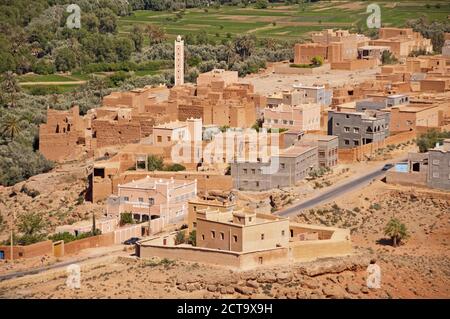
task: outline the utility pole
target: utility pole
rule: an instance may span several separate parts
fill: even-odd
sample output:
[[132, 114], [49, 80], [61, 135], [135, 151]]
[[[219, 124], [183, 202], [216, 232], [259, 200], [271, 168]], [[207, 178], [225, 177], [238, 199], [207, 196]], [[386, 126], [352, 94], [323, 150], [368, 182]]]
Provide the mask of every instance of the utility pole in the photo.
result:
[[11, 262], [14, 262], [13, 249], [13, 233], [14, 225], [15, 213], [13, 213], [12, 216], [11, 230], [10, 239], [10, 258]]

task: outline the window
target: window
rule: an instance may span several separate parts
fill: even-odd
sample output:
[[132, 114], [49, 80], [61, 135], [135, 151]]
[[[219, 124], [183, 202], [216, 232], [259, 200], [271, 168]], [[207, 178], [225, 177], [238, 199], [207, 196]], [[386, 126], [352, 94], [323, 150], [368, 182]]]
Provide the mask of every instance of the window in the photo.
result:
[[355, 146], [359, 146], [359, 141], [357, 140], [355, 140], [353, 141]]
[[215, 238], [215, 231], [211, 231], [211, 237], [214, 238]]
[[255, 183], [257, 188], [258, 186], [259, 188], [260, 184], [259, 181], [258, 181]]
[[167, 139], [168, 142], [172, 141], [171, 140], [171, 136], [168, 136]]
[[350, 127], [344, 127], [344, 132], [348, 132], [346, 133], [350, 132]]
[[285, 236], [285, 230], [282, 230], [281, 233], [282, 236]]
[[291, 120], [290, 122], [289, 120], [289, 124], [292, 125], [295, 123]]
[[162, 142], [162, 136], [157, 136], [157, 142]]
[[252, 220], [252, 217], [249, 217], [249, 222], [253, 221]]
[[285, 163], [281, 163], [280, 165], [282, 170], [283, 169], [285, 168]]
[[220, 234], [220, 239], [223, 240], [224, 240], [224, 234], [222, 231]]
[[261, 234], [261, 240], [264, 240], [264, 234]]
[[205, 236], [206, 235], [202, 234], [202, 240], [205, 240]]
[[247, 169], [243, 169], [243, 173], [246, 174], [247, 174]]
[[143, 198], [139, 197], [138, 200], [141, 204], [143, 202]]
[[350, 143], [351, 142], [347, 139], [345, 139], [344, 142], [345, 145], [349, 145]]
[[263, 264], [263, 257], [260, 257], [258, 258], [259, 264]]
[[439, 178], [439, 172], [433, 172], [433, 178]]
[[193, 226], [194, 228], [197, 227], [197, 223], [195, 222], [193, 222]]
[[355, 127], [353, 131], [355, 132], [353, 133], [359, 133], [359, 128]]
[[238, 235], [233, 235], [233, 241], [236, 242], [237, 242], [238, 237], [236, 236]]
[[336, 126], [339, 126], [340, 125], [337, 121], [336, 124]]
[[148, 201], [149, 199], [149, 204], [152, 205], [154, 205], [154, 198], [149, 198]]
[[251, 172], [252, 170], [252, 174], [256, 174], [256, 169], [252, 169]]
[[434, 161], [433, 159], [433, 165], [439, 165], [440, 163], [440, 161], [435, 159]]
[[129, 201], [129, 197], [127, 196], [125, 196], [124, 199], [124, 201]]

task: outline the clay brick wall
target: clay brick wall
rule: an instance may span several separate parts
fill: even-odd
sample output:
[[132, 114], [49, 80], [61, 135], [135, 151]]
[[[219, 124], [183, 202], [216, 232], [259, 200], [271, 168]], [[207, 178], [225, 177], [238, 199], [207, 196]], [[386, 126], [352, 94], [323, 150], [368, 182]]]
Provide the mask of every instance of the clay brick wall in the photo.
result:
[[114, 244], [114, 232], [108, 233], [83, 239], [78, 240], [67, 243], [64, 244], [64, 254], [72, 254], [77, 253], [83, 249], [99, 247], [109, 246]]
[[[25, 246], [13, 246], [13, 251], [14, 259], [24, 258], [28, 258], [46, 255], [53, 255], [53, 244], [51, 240], [40, 242], [31, 245]], [[0, 251], [4, 252], [5, 259], [10, 259], [11, 257], [10, 250], [10, 246], [0, 246]]]

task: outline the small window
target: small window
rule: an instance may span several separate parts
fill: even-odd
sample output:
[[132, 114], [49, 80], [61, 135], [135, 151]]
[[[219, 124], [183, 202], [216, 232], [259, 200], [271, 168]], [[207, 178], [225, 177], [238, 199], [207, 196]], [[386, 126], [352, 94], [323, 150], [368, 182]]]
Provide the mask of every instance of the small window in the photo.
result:
[[252, 170], [252, 174], [256, 174], [256, 169], [252, 169], [251, 172]]
[[138, 200], [138, 201], [142, 203], [144, 201], [143, 198], [139, 197]]
[[359, 133], [359, 128], [355, 127], [353, 131], [355, 132], [353, 133]]
[[157, 142], [162, 142], [162, 136], [157, 136]]
[[285, 169], [285, 163], [281, 163], [280, 165], [281, 169]]
[[336, 126], [339, 126], [340, 125], [337, 121], [336, 124]]
[[154, 205], [154, 198], [149, 198], [148, 201], [149, 199], [149, 204], [152, 205]]
[[264, 234], [261, 234], [261, 240], [264, 240]]
[[237, 242], [238, 237], [236, 236], [238, 235], [233, 235], [233, 241], [236, 242]]
[[205, 240], [205, 236], [206, 235], [202, 234], [202, 240]]
[[350, 143], [351, 142], [347, 139], [345, 139], [344, 142], [345, 145], [349, 145]]
[[359, 141], [357, 140], [355, 140], [353, 141], [355, 146], [359, 146]]
[[249, 217], [249, 222], [252, 222], [252, 217]]
[[214, 240], [215, 236], [215, 231], [211, 231], [211, 236]]
[[346, 133], [350, 132], [350, 127], [344, 127], [344, 132], [348, 132]]
[[194, 228], [197, 227], [197, 223], [195, 222], [193, 222], [193, 226]]
[[224, 234], [222, 231], [220, 234], [220, 239], [223, 240], [224, 240]]
[[248, 170], [247, 169], [243, 169], [243, 174], [247, 174]]
[[285, 236], [285, 230], [282, 230], [281, 233], [282, 236]]
[[170, 142], [171, 140], [171, 136], [167, 136], [167, 141]]
[[125, 196], [124, 199], [124, 201], [129, 201], [129, 197], [127, 196]]
[[263, 257], [260, 257], [258, 258], [259, 264], [263, 264]]

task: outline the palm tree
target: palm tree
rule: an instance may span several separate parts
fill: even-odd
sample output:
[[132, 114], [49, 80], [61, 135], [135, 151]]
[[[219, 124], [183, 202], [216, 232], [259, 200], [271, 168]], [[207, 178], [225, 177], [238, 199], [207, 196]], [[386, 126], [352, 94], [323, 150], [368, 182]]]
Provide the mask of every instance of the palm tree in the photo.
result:
[[3, 122], [2, 124], [3, 128], [1, 133], [4, 135], [8, 135], [10, 137], [11, 141], [15, 139], [13, 138], [18, 135], [21, 131], [20, 122], [18, 118], [14, 116], [8, 116]]
[[16, 76], [13, 72], [9, 71], [4, 74], [1, 86], [4, 92], [9, 94], [10, 98], [10, 104], [13, 108], [14, 107], [16, 103], [16, 94], [21, 91], [20, 90], [20, 86], [17, 81]]
[[391, 219], [386, 226], [384, 231], [385, 235], [390, 237], [391, 238], [393, 247], [397, 247], [400, 244], [401, 240], [407, 239], [409, 236], [406, 226], [402, 223], [396, 218], [391, 218]]

